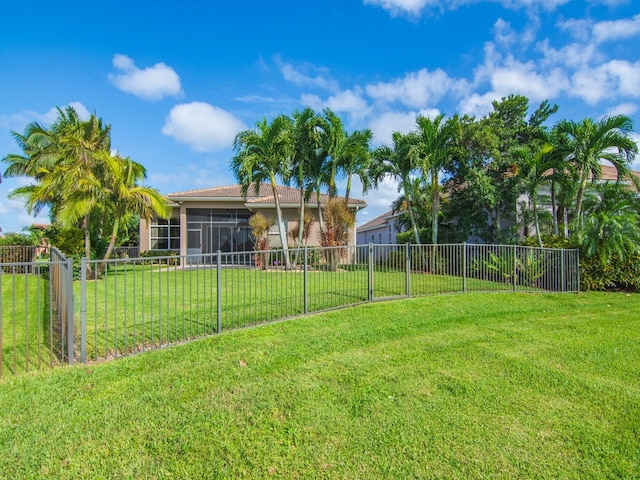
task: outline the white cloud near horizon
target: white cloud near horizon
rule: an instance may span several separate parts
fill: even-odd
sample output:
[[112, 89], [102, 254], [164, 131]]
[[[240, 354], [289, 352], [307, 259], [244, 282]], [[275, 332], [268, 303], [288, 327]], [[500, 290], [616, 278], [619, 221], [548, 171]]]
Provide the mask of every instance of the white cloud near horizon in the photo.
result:
[[640, 34], [640, 13], [631, 18], [609, 21], [604, 21], [596, 23], [593, 26], [592, 32], [594, 39], [597, 43], [601, 43], [607, 41], [624, 39], [633, 37]]
[[[483, 3], [479, 0], [363, 0], [363, 5], [372, 5], [380, 7], [388, 11], [391, 16], [395, 17], [405, 15], [412, 17], [417, 17], [421, 15], [425, 9], [433, 9], [440, 12], [454, 10], [462, 6]], [[485, 3], [499, 3], [504, 7], [509, 9], [516, 10], [525, 9], [530, 12], [534, 12], [537, 10], [544, 10], [553, 11], [559, 6], [569, 2], [569, 0], [485, 0]]]
[[116, 54], [113, 58], [113, 68], [122, 73], [109, 74], [108, 78], [115, 87], [123, 91], [134, 95], [144, 100], [151, 101], [159, 100], [169, 96], [178, 97], [183, 95], [180, 79], [177, 73], [170, 67], [163, 63], [158, 63], [150, 67], [142, 69], [138, 68], [130, 57], [120, 54]]
[[196, 152], [210, 152], [231, 147], [235, 136], [246, 127], [243, 122], [227, 111], [204, 102], [193, 102], [174, 106], [171, 110], [162, 129], [162, 133], [175, 139], [182, 143], [186, 144]]
[[387, 145], [392, 145], [392, 134], [395, 132], [408, 133], [416, 128], [416, 119], [418, 115], [434, 118], [441, 113], [436, 109], [429, 109], [429, 110], [398, 112], [387, 112], [377, 115], [369, 121], [369, 127], [373, 134], [373, 143], [378, 145], [382, 144]]
[[[37, 122], [48, 126], [54, 123], [58, 117], [58, 112], [57, 107], [52, 107], [49, 111], [42, 113], [29, 110], [24, 110], [18, 113], [5, 115], [0, 115], [0, 128], [5, 128], [16, 131], [22, 131], [27, 124], [31, 122]], [[61, 107], [62, 111], [68, 106], [73, 107], [76, 111], [80, 119], [84, 121], [89, 119], [91, 114], [87, 108], [80, 102], [75, 101]]]
[[337, 81], [331, 77], [327, 68], [313, 65], [307, 62], [294, 66], [293, 64], [283, 61], [281, 57], [277, 54], [275, 61], [282, 75], [285, 80], [299, 86], [315, 87], [324, 90], [332, 92], [337, 91], [339, 87]]
[[425, 68], [414, 72], [409, 72], [403, 77], [387, 82], [380, 82], [365, 86], [366, 93], [377, 101], [387, 104], [399, 102], [410, 108], [423, 108], [430, 104], [436, 103], [449, 93], [457, 96], [468, 87], [465, 79], [456, 79], [449, 77], [442, 69], [437, 69], [431, 72]]

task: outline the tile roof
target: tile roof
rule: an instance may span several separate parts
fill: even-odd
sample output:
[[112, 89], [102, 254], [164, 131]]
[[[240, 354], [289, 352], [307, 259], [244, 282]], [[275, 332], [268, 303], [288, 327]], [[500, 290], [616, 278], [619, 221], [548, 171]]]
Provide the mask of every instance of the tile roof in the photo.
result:
[[[271, 186], [267, 183], [260, 183], [257, 193], [252, 185], [247, 192], [246, 196], [242, 194], [242, 189], [241, 185], [232, 185], [191, 190], [171, 193], [167, 195], [170, 200], [189, 199], [210, 199], [243, 200], [248, 204], [253, 204], [257, 205], [264, 204], [268, 205], [274, 203], [273, 192]], [[282, 204], [299, 204], [300, 198], [299, 189], [278, 185], [276, 189], [279, 199]], [[367, 206], [366, 202], [362, 200], [350, 198], [349, 205], [354, 206]], [[308, 202], [309, 205], [316, 205], [317, 201], [315, 193], [312, 193]], [[329, 199], [328, 194], [321, 194], [321, 204], [325, 204]]]
[[358, 227], [357, 230], [360, 231], [371, 229], [379, 226], [385, 224], [387, 219], [391, 216], [394, 215], [393, 210], [389, 210], [391, 211], [386, 212], [381, 215]]

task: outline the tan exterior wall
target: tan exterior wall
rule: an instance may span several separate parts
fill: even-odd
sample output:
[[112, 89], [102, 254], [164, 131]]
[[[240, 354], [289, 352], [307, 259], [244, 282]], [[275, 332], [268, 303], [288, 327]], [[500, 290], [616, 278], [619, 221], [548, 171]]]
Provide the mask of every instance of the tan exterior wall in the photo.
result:
[[[220, 201], [214, 202], [210, 201], [193, 201], [185, 202], [173, 208], [172, 218], [180, 218], [180, 255], [187, 255], [187, 209], [192, 208], [210, 208], [223, 210], [227, 209], [248, 210], [243, 201]], [[307, 242], [307, 246], [320, 246], [320, 234], [319, 224], [317, 218], [317, 208], [312, 206], [308, 209], [314, 216], [315, 221], [313, 222]], [[150, 250], [150, 226], [145, 220], [141, 220], [140, 225], [139, 240], [140, 252]], [[296, 208], [283, 208], [283, 218], [287, 221], [289, 231], [298, 226], [299, 220], [299, 214], [297, 206]], [[258, 208], [252, 210], [259, 212], [269, 218], [276, 219], [276, 211], [274, 207]], [[275, 247], [280, 247], [280, 239], [278, 234], [272, 234], [270, 237], [270, 243]], [[355, 235], [356, 229], [354, 225], [350, 232], [349, 239], [349, 245], [355, 245]], [[297, 240], [288, 235], [288, 243], [291, 247], [296, 245]]]

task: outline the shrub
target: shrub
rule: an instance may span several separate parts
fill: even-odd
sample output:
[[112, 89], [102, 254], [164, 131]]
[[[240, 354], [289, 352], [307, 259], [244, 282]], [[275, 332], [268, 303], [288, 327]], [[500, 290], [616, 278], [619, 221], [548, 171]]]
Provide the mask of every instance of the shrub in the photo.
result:
[[[171, 266], [175, 266], [180, 264], [179, 252], [172, 250], [148, 250], [141, 253], [139, 257], [147, 258], [149, 259], [144, 261], [143, 260], [143, 264], [150, 265], [160, 263], [167, 264]], [[155, 258], [148, 258], [150, 257], [160, 257], [167, 258], [169, 262], [160, 262]]]

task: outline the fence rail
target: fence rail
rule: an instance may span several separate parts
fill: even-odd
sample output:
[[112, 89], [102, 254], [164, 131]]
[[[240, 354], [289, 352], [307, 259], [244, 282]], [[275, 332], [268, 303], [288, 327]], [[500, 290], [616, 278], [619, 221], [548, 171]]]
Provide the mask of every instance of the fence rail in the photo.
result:
[[[79, 280], [73, 281], [73, 262], [53, 248], [49, 259], [34, 262], [0, 263], [0, 376], [5, 372], [15, 373], [66, 363], [94, 361], [128, 355], [225, 331], [325, 310], [384, 299], [447, 293], [482, 291], [572, 292], [579, 291], [578, 251], [512, 246], [459, 244], [443, 245], [386, 245], [370, 244], [345, 247], [289, 249], [292, 268], [285, 269], [283, 251], [216, 253], [168, 257], [118, 258], [106, 262], [81, 260]], [[88, 265], [95, 272], [100, 266], [105, 270], [99, 280], [89, 280], [86, 274]]]

